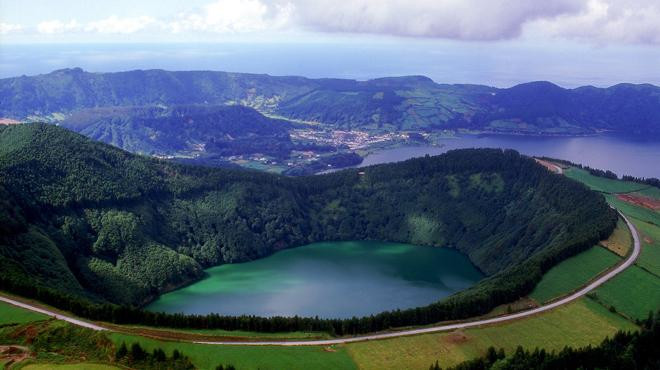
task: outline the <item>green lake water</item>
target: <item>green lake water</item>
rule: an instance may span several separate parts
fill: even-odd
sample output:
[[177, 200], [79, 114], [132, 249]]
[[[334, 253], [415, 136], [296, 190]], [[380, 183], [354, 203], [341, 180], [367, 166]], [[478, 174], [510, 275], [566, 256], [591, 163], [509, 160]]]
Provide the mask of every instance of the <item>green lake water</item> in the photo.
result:
[[181, 312], [191, 314], [216, 313], [230, 315], [246, 314], [264, 316], [317, 316], [325, 318], [340, 318], [369, 315], [392, 309], [417, 307], [437, 301], [453, 293], [471, 286], [484, 277], [463, 254], [451, 249], [416, 246], [407, 244], [362, 241], [358, 242], [323, 242], [285, 250], [259, 260], [237, 264], [228, 264], [207, 269], [208, 276], [201, 281], [164, 295], [146, 307], [150, 311]]

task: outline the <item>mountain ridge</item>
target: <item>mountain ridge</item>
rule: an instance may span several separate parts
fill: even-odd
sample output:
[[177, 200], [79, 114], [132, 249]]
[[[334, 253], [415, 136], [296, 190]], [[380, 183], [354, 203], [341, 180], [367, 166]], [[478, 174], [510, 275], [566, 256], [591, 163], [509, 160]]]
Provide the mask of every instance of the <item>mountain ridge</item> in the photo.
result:
[[649, 84], [619, 84], [604, 88], [586, 86], [568, 89], [546, 81], [536, 81], [505, 88], [466, 84], [441, 84], [423, 76], [387, 77], [362, 81], [346, 79], [312, 79], [296, 76], [279, 76], [209, 71], [168, 71], [159, 69], [104, 73], [92, 73], [76, 68], [59, 70], [47, 74], [0, 79], [0, 116], [21, 119], [44, 117], [54, 114], [69, 114], [79, 109], [112, 106], [203, 104], [213, 105], [236, 104], [249, 106], [263, 113], [275, 114], [288, 119], [320, 122], [341, 129], [368, 129], [430, 131], [441, 129], [463, 129], [502, 133], [581, 135], [609, 131], [637, 134], [660, 135], [660, 87]]

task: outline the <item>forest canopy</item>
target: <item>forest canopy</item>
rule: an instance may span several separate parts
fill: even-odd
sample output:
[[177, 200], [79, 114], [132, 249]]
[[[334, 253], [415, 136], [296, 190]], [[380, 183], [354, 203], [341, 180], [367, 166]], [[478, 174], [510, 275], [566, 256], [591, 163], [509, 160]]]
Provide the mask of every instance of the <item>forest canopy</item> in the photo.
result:
[[[544, 272], [558, 262], [589, 247], [612, 233], [617, 217], [601, 196], [578, 183], [551, 173], [516, 151], [495, 149], [454, 150], [442, 155], [315, 176], [293, 178], [246, 170], [193, 167], [135, 155], [52, 125], [31, 124], [0, 127], [0, 288], [48, 300], [85, 315], [110, 321], [129, 321], [117, 312], [131, 313], [132, 319], [145, 323], [166, 322], [172, 326], [210, 326], [210, 318], [148, 314], [128, 306], [140, 306], [163, 292], [201, 278], [205, 267], [257, 259], [283, 249], [326, 240], [378, 240], [454, 248], [466, 254], [488, 277], [475, 286], [427, 307], [381, 314], [364, 321], [307, 321], [305, 325], [340, 332], [354, 332], [468, 317], [515, 299], [531, 291]], [[278, 326], [266, 319], [255, 318], [249, 323], [215, 316], [215, 326], [272, 330], [296, 328], [294, 324]]]

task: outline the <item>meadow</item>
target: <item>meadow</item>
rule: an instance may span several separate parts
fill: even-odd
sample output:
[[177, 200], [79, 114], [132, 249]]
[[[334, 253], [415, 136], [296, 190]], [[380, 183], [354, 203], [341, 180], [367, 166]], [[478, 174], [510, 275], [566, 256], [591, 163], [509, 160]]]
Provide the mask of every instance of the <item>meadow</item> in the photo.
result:
[[588, 250], [564, 261], [550, 269], [529, 296], [539, 303], [543, 303], [558, 297], [566, 295], [576, 290], [584, 285], [600, 273], [615, 265], [620, 259], [618, 256], [601, 246], [594, 246]]
[[544, 314], [503, 324], [448, 333], [431, 334], [349, 344], [348, 351], [360, 369], [425, 369], [437, 360], [442, 367], [452, 366], [465, 360], [484, 355], [488, 347], [504, 348], [507, 353], [512, 353], [518, 345], [531, 349], [538, 347], [550, 350], [561, 350], [565, 345], [580, 346], [599, 343], [603, 339], [619, 330], [637, 330], [636, 326], [620, 316], [609, 312], [606, 308], [586, 297], [575, 302]]
[[660, 213], [647, 208], [640, 207], [621, 200], [610, 194], [606, 194], [605, 197], [607, 202], [625, 214], [634, 218], [645, 222], [654, 224], [660, 226]]
[[128, 345], [137, 342], [149, 352], [156, 348], [161, 348], [170, 356], [175, 348], [189, 357], [195, 366], [204, 369], [211, 369], [220, 364], [231, 364], [240, 369], [259, 369], [263, 370], [272, 369], [356, 369], [355, 365], [344, 346], [322, 347], [292, 347], [270, 346], [230, 346], [204, 345], [178, 342], [162, 341], [137, 336], [113, 333], [109, 336], [117, 346], [124, 342]]
[[592, 175], [586, 170], [574, 167], [570, 167], [564, 171], [565, 176], [583, 183], [593, 190], [608, 193], [625, 193], [638, 191], [644, 189], [649, 188], [649, 185], [641, 184], [633, 182], [610, 179]]
[[651, 274], [636, 266], [632, 266], [624, 271], [620, 274], [600, 287], [596, 289], [594, 293], [598, 301], [609, 307], [613, 307], [619, 312], [632, 319], [644, 319], [648, 317], [649, 312], [657, 311], [660, 306], [660, 278]]
[[618, 255], [624, 258], [628, 253], [633, 243], [631, 233], [623, 219], [619, 218], [617, 225], [614, 231], [610, 237], [606, 240], [600, 243], [609, 250]]
[[29, 311], [23, 309], [9, 304], [4, 302], [0, 302], [0, 326], [4, 325], [13, 324], [18, 324], [42, 320], [48, 319], [48, 316], [43, 315], [35, 312]]
[[23, 367], [20, 369], [27, 370], [110, 370], [121, 369], [121, 368], [109, 365], [103, 364], [86, 363], [72, 364], [55, 364], [49, 363], [47, 364], [30, 364]]
[[640, 257], [638, 258], [637, 265], [643, 268], [657, 276], [660, 277], [660, 227], [652, 224], [637, 220], [633, 220], [633, 222], [637, 228], [641, 236], [642, 250]]

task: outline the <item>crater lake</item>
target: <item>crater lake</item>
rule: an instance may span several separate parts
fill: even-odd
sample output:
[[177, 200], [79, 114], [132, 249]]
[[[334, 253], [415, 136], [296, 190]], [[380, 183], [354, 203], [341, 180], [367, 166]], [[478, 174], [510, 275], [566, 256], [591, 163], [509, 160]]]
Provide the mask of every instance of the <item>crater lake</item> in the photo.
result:
[[330, 318], [346, 318], [374, 314], [387, 310], [402, 309], [426, 305], [473, 285], [485, 276], [465, 256], [454, 249], [369, 241], [348, 242], [322, 242], [280, 251], [266, 258], [244, 263], [226, 264], [208, 269], [207, 277], [190, 285], [163, 295], [147, 306], [147, 310], [174, 313], [200, 314], [215, 313], [227, 315], [298, 316]]

